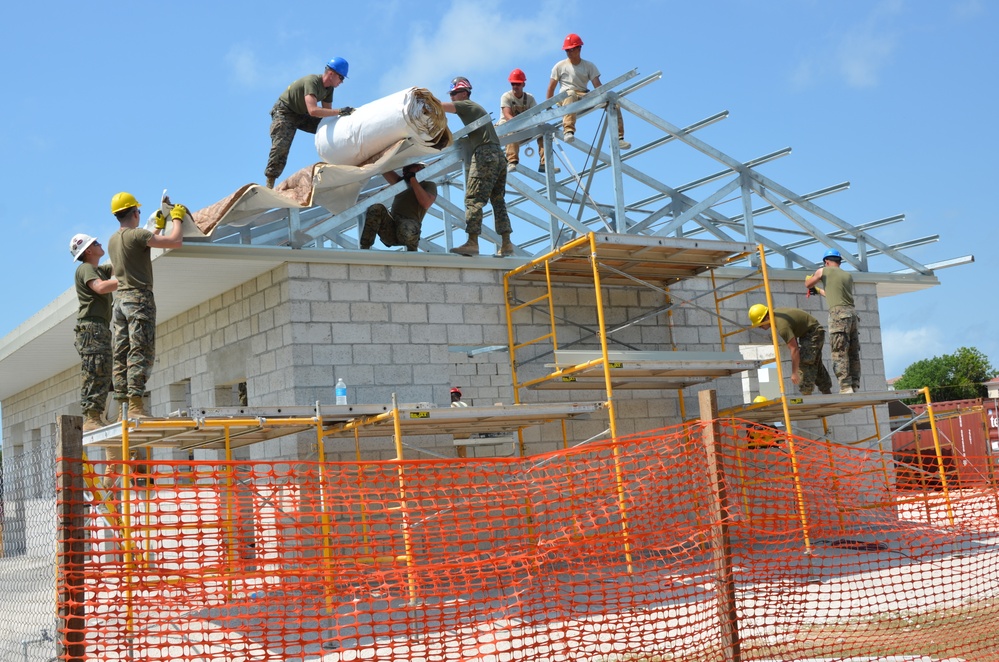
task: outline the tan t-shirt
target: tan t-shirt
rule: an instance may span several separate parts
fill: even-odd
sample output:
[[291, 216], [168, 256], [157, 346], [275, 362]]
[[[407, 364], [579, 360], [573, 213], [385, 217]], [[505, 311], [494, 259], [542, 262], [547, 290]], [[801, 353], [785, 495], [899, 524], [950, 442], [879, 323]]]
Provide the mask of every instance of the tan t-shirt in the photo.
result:
[[529, 93], [524, 92], [522, 96], [519, 100], [511, 89], [501, 96], [500, 107], [500, 115], [502, 118], [502, 108], [509, 108], [511, 113], [514, 117], [536, 105], [535, 98]]
[[578, 65], [573, 65], [568, 58], [555, 64], [552, 70], [550, 78], [557, 81], [560, 85], [559, 92], [570, 89], [580, 92], [586, 92], [591, 81], [601, 75], [595, 64], [586, 60], [581, 60]]

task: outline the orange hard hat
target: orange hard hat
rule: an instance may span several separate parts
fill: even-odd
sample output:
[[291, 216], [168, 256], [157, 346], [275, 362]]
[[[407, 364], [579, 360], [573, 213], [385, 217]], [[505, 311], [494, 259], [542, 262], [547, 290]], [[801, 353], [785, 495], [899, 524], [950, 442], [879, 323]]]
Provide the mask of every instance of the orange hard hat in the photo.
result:
[[511, 83], [518, 83], [522, 84], [526, 83], [526, 76], [524, 72], [519, 68], [515, 68], [510, 74], [508, 80]]
[[574, 48], [583, 46], [583, 42], [579, 35], [573, 33], [569, 33], [565, 38], [563, 44], [562, 50], [568, 50]]

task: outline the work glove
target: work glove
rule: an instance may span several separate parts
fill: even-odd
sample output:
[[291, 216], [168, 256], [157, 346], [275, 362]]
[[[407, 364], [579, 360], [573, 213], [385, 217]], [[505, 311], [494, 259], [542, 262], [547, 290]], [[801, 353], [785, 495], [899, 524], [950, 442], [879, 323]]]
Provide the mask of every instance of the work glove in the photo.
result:
[[157, 210], [154, 214], [154, 224], [156, 229], [161, 230], [165, 229], [166, 223], [166, 217], [161, 210]]
[[410, 170], [406, 170], [403, 174], [403, 178], [406, 183], [408, 183], [413, 179], [415, 178], [416, 174]]
[[345, 106], [338, 110], [338, 115], [343, 116], [348, 116], [353, 113], [355, 109], [349, 106]]
[[182, 221], [188, 212], [188, 210], [183, 204], [177, 204], [173, 206], [169, 216], [173, 219]]

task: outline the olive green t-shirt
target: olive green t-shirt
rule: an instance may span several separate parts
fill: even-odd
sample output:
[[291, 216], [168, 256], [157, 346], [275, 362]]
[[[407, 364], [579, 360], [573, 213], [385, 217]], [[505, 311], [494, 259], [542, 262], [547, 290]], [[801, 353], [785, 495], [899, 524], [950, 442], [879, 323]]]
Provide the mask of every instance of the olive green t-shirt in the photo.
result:
[[123, 228], [112, 235], [108, 243], [108, 254], [114, 267], [114, 274], [119, 282], [118, 290], [139, 289], [151, 290], [153, 286], [153, 272], [148, 241], [154, 234], [143, 228]]
[[[470, 100], [453, 101], [458, 116], [466, 126], [481, 117], [488, 115], [487, 111], [480, 105]], [[499, 146], [500, 142], [493, 124], [490, 122], [468, 134], [471, 152], [483, 144], [494, 144]]]
[[778, 336], [788, 343], [793, 339], [807, 336], [821, 326], [815, 318], [803, 310], [791, 308], [775, 308], [772, 315]]
[[111, 278], [113, 269], [111, 264], [105, 264], [97, 266], [84, 262], [77, 267], [75, 275], [75, 286], [79, 304], [77, 318], [93, 317], [105, 320], [110, 324], [111, 317], [112, 293], [99, 294], [89, 287], [88, 283], [94, 280], [107, 280]]
[[[391, 209], [392, 217], [399, 218], [407, 218], [416, 220], [421, 222], [426, 214], [427, 209], [420, 205], [412, 188], [407, 188], [407, 190], [395, 196]], [[438, 191], [436, 183], [429, 181], [420, 182], [420, 186], [431, 196], [436, 196]]]
[[334, 87], [325, 88], [322, 83], [322, 76], [312, 74], [303, 77], [291, 83], [278, 100], [296, 113], [302, 115], [308, 115], [308, 110], [305, 103], [305, 96], [310, 95], [315, 96], [318, 104], [324, 102], [332, 102]]
[[853, 285], [852, 275], [839, 267], [833, 266], [823, 266], [821, 279], [828, 308], [833, 308], [839, 306], [854, 306]]

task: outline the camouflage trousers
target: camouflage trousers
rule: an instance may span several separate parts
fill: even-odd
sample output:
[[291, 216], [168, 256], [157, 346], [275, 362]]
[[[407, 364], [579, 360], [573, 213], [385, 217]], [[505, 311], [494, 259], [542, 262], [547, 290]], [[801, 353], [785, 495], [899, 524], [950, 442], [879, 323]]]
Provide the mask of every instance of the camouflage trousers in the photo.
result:
[[826, 394], [831, 393], [832, 386], [830, 376], [822, 360], [822, 349], [825, 338], [825, 330], [821, 327], [807, 336], [797, 339], [799, 350], [799, 359], [800, 381], [798, 385], [798, 389], [802, 395], [810, 395], [817, 385], [821, 393]]
[[81, 390], [81, 408], [84, 413], [91, 412], [103, 414], [112, 384], [112, 338], [110, 328], [107, 322], [93, 318], [86, 318], [78, 321], [75, 330], [75, 347], [81, 358], [82, 385]]
[[511, 225], [505, 203], [505, 192], [507, 173], [507, 163], [504, 152], [499, 145], [485, 144], [478, 147], [473, 153], [468, 171], [465, 199], [466, 221], [466, 231], [471, 235], [481, 235], [483, 209], [487, 201], [492, 204], [495, 230], [500, 235], [511, 233]]
[[112, 380], [116, 398], [122, 400], [132, 396], [141, 396], [145, 393], [147, 380], [152, 371], [155, 355], [155, 339], [156, 307], [152, 290], [126, 289], [116, 293], [112, 314], [113, 354], [113, 367]]
[[861, 374], [859, 333], [859, 318], [854, 307], [850, 306], [837, 306], [829, 310], [829, 333], [833, 370], [840, 384], [840, 388], [851, 387], [855, 390], [859, 390]]
[[376, 234], [386, 247], [405, 246], [408, 251], [417, 251], [420, 238], [422, 221], [405, 217], [395, 218], [383, 204], [373, 204], [366, 211], [364, 226], [360, 238], [360, 247], [366, 249], [372, 247]]
[[275, 104], [271, 112], [272, 120], [270, 131], [272, 145], [265, 170], [265, 176], [276, 180], [282, 173], [285, 168], [290, 149], [297, 130], [301, 130], [312, 134], [316, 133], [321, 118], [297, 114], [280, 102]]

